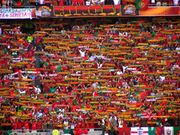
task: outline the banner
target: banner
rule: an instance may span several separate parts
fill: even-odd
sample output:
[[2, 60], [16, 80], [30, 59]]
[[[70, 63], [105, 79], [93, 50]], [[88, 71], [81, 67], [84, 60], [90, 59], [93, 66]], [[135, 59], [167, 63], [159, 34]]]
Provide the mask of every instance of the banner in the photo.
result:
[[[131, 131], [130, 135], [163, 135], [161, 134], [168, 135], [179, 135], [180, 131], [180, 127], [131, 127]], [[122, 130], [121, 132], [123, 132]], [[123, 128], [122, 129], [123, 131]]]
[[0, 11], [0, 19], [33, 19], [31, 18], [35, 17], [35, 9], [31, 8], [1, 8]]
[[148, 135], [148, 127], [131, 127], [131, 135]]
[[180, 14], [179, 6], [168, 6], [156, 7], [157, 6], [153, 7], [141, 8], [140, 12], [139, 10], [139, 15], [142, 16], [179, 16]]
[[180, 127], [164, 127], [164, 135], [179, 135], [180, 131]]
[[92, 16], [96, 16], [94, 15], [99, 16], [122, 16], [121, 11], [121, 5], [93, 5], [89, 6], [55, 6], [53, 7], [54, 11], [54, 15], [58, 17], [61, 16], [67, 17], [72, 16], [89, 16], [87, 17]]
[[51, 6], [39, 6], [38, 8], [37, 6], [36, 16], [41, 17], [52, 17], [53, 15], [53, 7]]
[[126, 4], [128, 5], [124, 5], [122, 9], [123, 16], [124, 15], [136, 15], [136, 9], [135, 5], [131, 4]]
[[164, 127], [164, 135], [174, 135], [174, 133], [173, 130], [174, 132], [173, 127]]

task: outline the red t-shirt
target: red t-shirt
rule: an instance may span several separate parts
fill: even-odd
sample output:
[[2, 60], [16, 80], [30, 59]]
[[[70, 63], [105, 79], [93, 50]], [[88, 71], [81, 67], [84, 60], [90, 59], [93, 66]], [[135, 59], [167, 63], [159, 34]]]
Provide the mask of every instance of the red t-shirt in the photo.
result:
[[29, 124], [30, 126], [29, 122], [24, 122], [24, 127], [25, 129], [29, 129], [30, 128]]
[[33, 122], [32, 124], [32, 128], [30, 129], [35, 130], [36, 130], [36, 122]]
[[12, 126], [13, 130], [19, 129], [18, 128], [18, 122], [14, 122]]
[[20, 129], [22, 128], [22, 122], [17, 122], [17, 128]]
[[52, 105], [52, 110], [56, 110], [54, 109], [58, 106], [58, 102], [53, 102]]
[[42, 129], [42, 122], [37, 122], [36, 127], [38, 129]]
[[15, 96], [14, 91], [15, 90], [10, 90], [10, 96], [13, 97]]
[[48, 108], [44, 108], [44, 112], [46, 115], [49, 111], [49, 109]]

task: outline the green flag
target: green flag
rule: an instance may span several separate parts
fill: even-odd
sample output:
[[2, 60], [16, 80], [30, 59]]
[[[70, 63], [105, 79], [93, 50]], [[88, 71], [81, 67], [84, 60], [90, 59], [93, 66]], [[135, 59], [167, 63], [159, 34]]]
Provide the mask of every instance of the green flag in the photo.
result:
[[156, 128], [154, 127], [148, 127], [148, 135], [155, 135], [156, 133]]
[[174, 127], [174, 135], [179, 135], [178, 132], [180, 132], [180, 126], [178, 127]]

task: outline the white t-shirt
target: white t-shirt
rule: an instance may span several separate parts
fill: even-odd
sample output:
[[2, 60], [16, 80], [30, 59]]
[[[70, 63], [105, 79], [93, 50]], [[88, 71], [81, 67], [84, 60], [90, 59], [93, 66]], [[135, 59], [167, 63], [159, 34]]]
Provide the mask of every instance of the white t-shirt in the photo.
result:
[[44, 4], [44, 0], [39, 0], [39, 4], [42, 4], [40, 5]]
[[94, 88], [97, 88], [97, 82], [96, 82], [92, 84], [93, 89]]
[[118, 120], [119, 128], [122, 128], [123, 126], [123, 121], [120, 119]]
[[19, 90], [21, 89], [18, 90], [20, 94], [26, 94], [26, 91], [24, 90]]
[[117, 75], [119, 75], [123, 74], [122, 71], [117, 71]]
[[123, 66], [123, 74], [125, 71], [128, 67], [129, 66]]
[[41, 89], [36, 87], [35, 88], [35, 92], [36, 94], [40, 94], [41, 93]]
[[79, 50], [81, 57], [85, 57], [85, 51], [83, 51]]
[[159, 79], [160, 77], [160, 81], [164, 81], [165, 80], [165, 76], [160, 76]]
[[178, 6], [179, 0], [173, 0], [173, 4], [176, 6], [177, 4]]
[[114, 1], [114, 5], [119, 5], [120, 4], [120, 0], [112, 0]]
[[106, 120], [102, 119], [102, 125], [105, 125], [105, 121]]
[[65, 127], [68, 127], [68, 121], [66, 119], [63, 124], [64, 124]]

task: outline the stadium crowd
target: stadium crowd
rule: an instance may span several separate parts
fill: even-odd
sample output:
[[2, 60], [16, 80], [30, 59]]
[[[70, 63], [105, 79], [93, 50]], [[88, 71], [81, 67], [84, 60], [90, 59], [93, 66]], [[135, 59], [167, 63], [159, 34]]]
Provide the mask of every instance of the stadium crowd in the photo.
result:
[[179, 45], [180, 41], [179, 20], [174, 19], [172, 20], [160, 19], [152, 20], [152, 22], [139, 20], [126, 23], [119, 21], [114, 23], [110, 20], [96, 20], [82, 21], [80, 19], [74, 22], [55, 22], [49, 21], [45, 22], [35, 21], [36, 28], [35, 33], [24, 33], [20, 26], [10, 24], [13, 28], [7, 25], [2, 25], [2, 31], [0, 41], [0, 124], [2, 128], [11, 127], [15, 130], [25, 129], [34, 132], [38, 130], [60, 128], [66, 130], [70, 129], [74, 130], [74, 134], [87, 133], [89, 128], [102, 128], [104, 134], [106, 130], [113, 134], [119, 134], [121, 127], [142, 126], [180, 126], [179, 93], [180, 88], [179, 75], [179, 68], [180, 60]]

